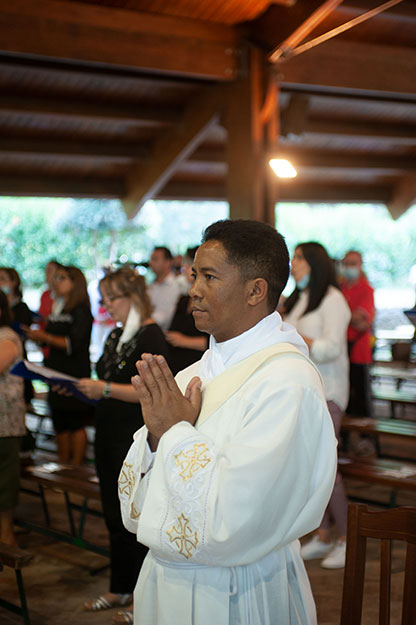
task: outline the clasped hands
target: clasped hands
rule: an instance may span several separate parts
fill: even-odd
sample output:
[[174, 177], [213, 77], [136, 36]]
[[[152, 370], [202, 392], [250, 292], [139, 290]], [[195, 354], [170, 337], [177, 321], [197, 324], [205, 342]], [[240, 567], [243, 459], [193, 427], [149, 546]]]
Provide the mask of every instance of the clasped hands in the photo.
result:
[[200, 412], [202, 395], [201, 390], [201, 381], [199, 377], [194, 377], [190, 380], [184, 395], [180, 390], [163, 356], [144, 353], [141, 359], [135, 364], [139, 375], [132, 377], [132, 383], [137, 393], [142, 409], [143, 418], [149, 432], [148, 442], [152, 450], [156, 449], [159, 439], [172, 426], [181, 421], [186, 421], [193, 425], [196, 421]]

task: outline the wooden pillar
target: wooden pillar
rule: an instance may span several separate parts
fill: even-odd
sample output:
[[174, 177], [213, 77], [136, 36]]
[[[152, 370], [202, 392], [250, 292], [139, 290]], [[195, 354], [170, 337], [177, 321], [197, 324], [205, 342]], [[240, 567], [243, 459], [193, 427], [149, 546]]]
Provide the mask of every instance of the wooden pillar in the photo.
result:
[[277, 129], [277, 97], [272, 106], [268, 106], [269, 114], [264, 109], [266, 92], [264, 86], [268, 81], [268, 68], [263, 52], [252, 47], [247, 50], [247, 68], [244, 76], [229, 86], [226, 105], [225, 122], [228, 134], [227, 149], [228, 172], [227, 177], [227, 196], [230, 206], [230, 218], [253, 219], [275, 225], [274, 209], [277, 185], [266, 159], [272, 136], [274, 142]]

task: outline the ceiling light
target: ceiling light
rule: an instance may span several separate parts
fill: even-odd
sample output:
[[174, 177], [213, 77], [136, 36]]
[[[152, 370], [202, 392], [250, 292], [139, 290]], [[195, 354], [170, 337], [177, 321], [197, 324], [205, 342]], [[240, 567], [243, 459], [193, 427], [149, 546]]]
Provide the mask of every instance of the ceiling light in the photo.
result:
[[297, 176], [297, 172], [295, 168], [291, 164], [288, 160], [284, 159], [276, 159], [274, 158], [269, 160], [269, 164], [272, 169], [276, 175], [281, 178], [293, 178]]

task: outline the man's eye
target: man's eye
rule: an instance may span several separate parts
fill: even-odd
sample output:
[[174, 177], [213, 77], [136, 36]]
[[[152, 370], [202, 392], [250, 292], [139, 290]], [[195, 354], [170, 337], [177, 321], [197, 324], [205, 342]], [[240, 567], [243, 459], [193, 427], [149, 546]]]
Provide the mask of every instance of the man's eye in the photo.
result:
[[210, 280], [214, 279], [214, 276], [210, 274], [205, 274], [205, 276], [206, 280]]

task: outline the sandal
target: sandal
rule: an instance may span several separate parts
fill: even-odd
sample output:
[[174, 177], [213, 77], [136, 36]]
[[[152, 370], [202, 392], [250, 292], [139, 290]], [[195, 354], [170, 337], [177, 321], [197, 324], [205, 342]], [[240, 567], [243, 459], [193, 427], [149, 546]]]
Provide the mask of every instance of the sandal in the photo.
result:
[[119, 611], [114, 615], [112, 619], [112, 623], [115, 625], [133, 625], [134, 621], [134, 616], [132, 611], [128, 610], [122, 610], [124, 611]]
[[131, 603], [133, 598], [131, 594], [118, 594], [117, 596], [118, 598], [112, 600], [108, 599], [106, 595], [101, 595], [96, 599], [92, 599], [84, 603], [84, 609], [87, 611], [100, 611], [105, 610], [116, 607], [120, 607], [128, 605]]

